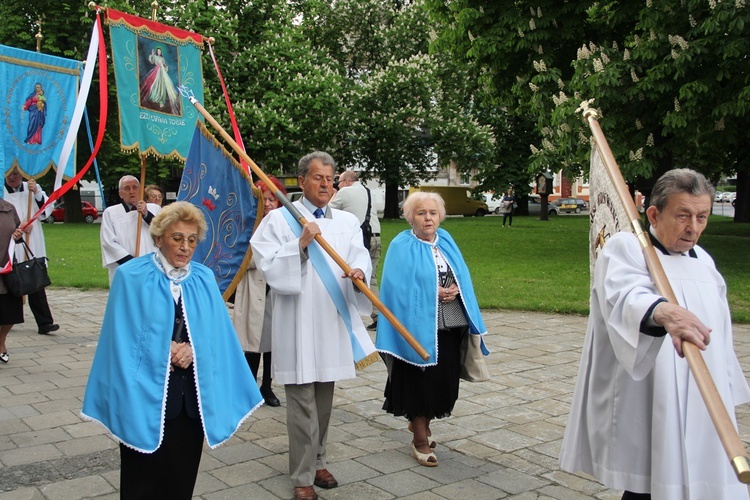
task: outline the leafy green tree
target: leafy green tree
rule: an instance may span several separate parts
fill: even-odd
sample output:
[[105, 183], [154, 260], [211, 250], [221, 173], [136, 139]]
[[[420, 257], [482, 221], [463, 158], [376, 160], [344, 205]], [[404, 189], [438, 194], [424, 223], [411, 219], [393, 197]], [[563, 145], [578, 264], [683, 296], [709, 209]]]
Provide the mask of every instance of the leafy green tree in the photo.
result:
[[748, 37], [745, 28], [750, 18], [744, 1], [650, 0], [640, 3], [615, 1], [601, 2], [537, 2], [533, 7], [515, 2], [464, 0], [447, 4], [428, 0], [433, 13], [448, 28], [440, 34], [436, 45], [474, 63], [498, 93], [517, 100], [516, 110], [528, 110], [540, 135], [530, 146], [532, 170], [556, 164], [569, 171], [586, 171], [590, 134], [575, 111], [584, 99], [597, 98], [594, 105], [605, 111], [601, 124], [626, 179], [646, 193], [654, 179], [673, 166], [691, 166], [714, 178], [737, 171], [739, 199], [736, 220], [749, 220], [750, 181], [748, 148], [743, 140], [748, 123]]
[[[293, 24], [294, 12], [279, 5], [279, 17], [265, 24], [264, 38], [239, 53], [234, 64], [236, 69], [242, 69], [244, 84], [240, 87], [235, 108], [239, 120], [244, 126], [243, 134], [248, 151], [274, 171], [295, 174], [298, 158], [313, 150], [326, 150], [340, 160], [345, 130], [345, 109], [343, 98], [348, 82], [343, 78], [335, 61], [322, 50], [314, 48], [305, 38], [301, 29]], [[241, 78], [235, 71], [235, 78]]]
[[468, 171], [481, 167], [492, 161], [492, 129], [477, 120], [473, 91], [476, 85], [458, 65], [446, 59], [429, 55], [430, 22], [422, 1], [343, 0], [335, 2], [307, 2], [301, 26], [310, 40], [336, 58], [343, 73], [350, 80], [350, 89], [345, 98], [349, 115], [349, 128], [346, 144], [349, 154], [343, 154], [365, 169], [364, 178], [379, 178], [386, 186], [385, 217], [398, 217], [398, 189], [434, 177], [440, 168], [456, 161], [460, 171]]

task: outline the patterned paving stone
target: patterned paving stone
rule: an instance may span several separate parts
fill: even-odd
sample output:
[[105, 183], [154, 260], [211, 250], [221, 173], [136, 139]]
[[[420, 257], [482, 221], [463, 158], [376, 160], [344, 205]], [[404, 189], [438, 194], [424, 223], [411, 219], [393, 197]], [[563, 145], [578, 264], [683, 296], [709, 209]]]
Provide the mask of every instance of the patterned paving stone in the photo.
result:
[[[486, 340], [493, 353], [487, 360], [492, 379], [480, 384], [461, 383], [460, 396], [451, 418], [433, 421], [431, 428], [438, 443], [439, 468], [420, 467], [409, 453], [410, 434], [405, 421], [382, 412], [382, 394], [387, 374], [381, 362], [371, 365], [354, 379], [337, 383], [328, 448], [329, 467], [341, 484], [332, 490], [316, 489], [321, 499], [377, 500], [395, 498], [415, 500], [466, 499], [550, 500], [619, 499], [621, 492], [608, 490], [590, 477], [559, 471], [557, 460], [577, 370], [586, 322], [586, 317], [503, 311], [483, 311], [489, 333]], [[47, 293], [61, 328], [56, 335], [39, 336], [32, 321], [14, 327], [8, 340], [11, 362], [0, 367], [0, 500], [89, 498], [112, 500], [119, 498], [119, 452], [116, 444], [99, 425], [80, 420], [80, 407], [107, 296], [106, 292], [51, 289]], [[286, 400], [283, 386], [273, 387], [282, 404], [280, 408], [260, 407], [227, 444], [214, 450], [205, 447], [194, 495], [200, 499], [288, 499], [293, 495], [288, 473], [288, 440], [286, 432]], [[750, 371], [750, 325], [735, 326], [735, 347], [744, 370]], [[736, 409], [741, 434], [746, 444], [750, 441], [750, 404]]]

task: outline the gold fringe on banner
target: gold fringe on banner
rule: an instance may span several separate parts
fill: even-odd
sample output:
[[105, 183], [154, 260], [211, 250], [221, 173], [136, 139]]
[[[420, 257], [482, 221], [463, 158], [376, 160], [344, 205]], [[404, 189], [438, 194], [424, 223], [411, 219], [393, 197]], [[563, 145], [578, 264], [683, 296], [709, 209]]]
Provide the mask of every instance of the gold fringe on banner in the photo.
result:
[[54, 72], [76, 76], [80, 76], [80, 71], [72, 69], [62, 68], [58, 66], [37, 63], [26, 60], [5, 56], [0, 56], [0, 62], [4, 62], [21, 66], [47, 71]]
[[356, 363], [355, 364], [355, 369], [359, 371], [364, 369], [381, 359], [379, 353], [376, 351], [366, 357]]

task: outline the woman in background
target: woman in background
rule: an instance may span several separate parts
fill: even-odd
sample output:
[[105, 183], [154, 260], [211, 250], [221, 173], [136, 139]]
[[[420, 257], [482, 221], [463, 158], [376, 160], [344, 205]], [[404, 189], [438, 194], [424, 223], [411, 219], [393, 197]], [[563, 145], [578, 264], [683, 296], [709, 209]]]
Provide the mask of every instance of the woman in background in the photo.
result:
[[513, 210], [515, 202], [515, 197], [513, 193], [513, 189], [508, 189], [507, 194], [501, 199], [503, 218], [502, 227], [505, 227], [506, 221], [507, 219], [508, 223], [508, 227], [512, 227], [512, 222]]
[[[1, 276], [0, 277], [0, 362], [8, 364], [9, 358], [6, 345], [7, 337], [14, 324], [24, 323], [22, 298], [9, 293]], [[20, 220], [15, 209], [12, 204], [0, 198], [0, 271], [9, 264], [12, 254], [8, 252], [11, 240], [21, 240], [22, 232], [19, 228]]]
[[[233, 322], [241, 345], [245, 352], [245, 356], [253, 374], [253, 379], [256, 381], [262, 354], [263, 364], [263, 372], [260, 392], [268, 406], [277, 407], [281, 405], [280, 401], [273, 391], [271, 369], [272, 364], [271, 351], [271, 312], [272, 296], [260, 270], [256, 268], [255, 262], [251, 259], [247, 272], [238, 285], [235, 294]], [[261, 181], [256, 186], [261, 189], [264, 205], [264, 216], [280, 206], [271, 189]], [[281, 182], [272, 175], [269, 179], [280, 191], [286, 195], [286, 191]], [[257, 320], [262, 317], [262, 321]]]
[[147, 203], [152, 203], [156, 204], [161, 207], [163, 204], [163, 193], [162, 189], [158, 186], [153, 184], [149, 184], [144, 189], [144, 198]]

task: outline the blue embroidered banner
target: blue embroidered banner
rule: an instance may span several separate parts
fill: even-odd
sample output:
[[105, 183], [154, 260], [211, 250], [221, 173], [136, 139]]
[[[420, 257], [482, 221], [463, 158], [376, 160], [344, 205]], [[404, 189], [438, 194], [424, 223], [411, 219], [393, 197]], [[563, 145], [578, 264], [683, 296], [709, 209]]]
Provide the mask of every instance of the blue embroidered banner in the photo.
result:
[[[0, 166], [3, 174], [16, 165], [25, 177], [41, 177], [51, 168], [56, 168], [74, 110], [79, 80], [82, 74], [83, 62], [0, 45], [0, 95], [2, 99], [2, 143], [0, 153]], [[64, 176], [69, 178], [75, 176], [75, 154], [72, 154], [64, 167]]]
[[222, 292], [226, 297], [231, 294], [247, 268], [249, 242], [257, 217], [257, 201], [249, 175], [206, 128], [202, 122], [197, 122], [177, 197], [178, 201], [188, 201], [203, 210], [208, 226], [207, 238], [197, 246], [193, 258], [212, 269]]
[[196, 122], [201, 117], [196, 109], [180, 95], [178, 88], [183, 85], [191, 89], [199, 102], [203, 102], [203, 87], [201, 57], [203, 39], [201, 35], [161, 24], [107, 8], [107, 23], [110, 27], [112, 50], [112, 62], [114, 67], [120, 116], [121, 148], [127, 152], [137, 151], [143, 154], [185, 160], [189, 152], [191, 135]]

